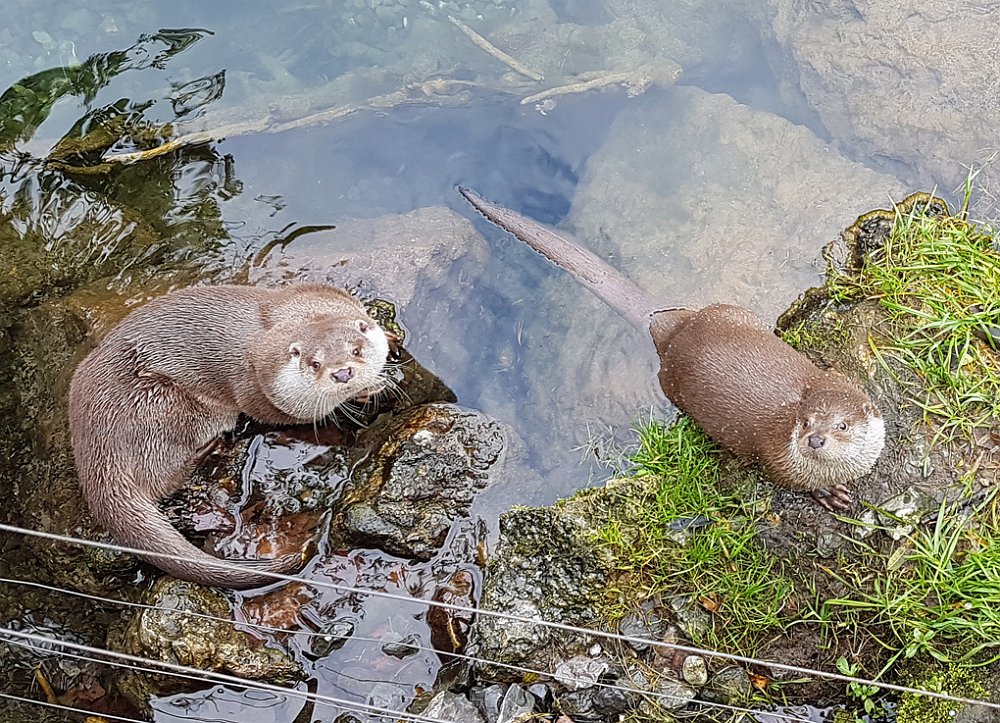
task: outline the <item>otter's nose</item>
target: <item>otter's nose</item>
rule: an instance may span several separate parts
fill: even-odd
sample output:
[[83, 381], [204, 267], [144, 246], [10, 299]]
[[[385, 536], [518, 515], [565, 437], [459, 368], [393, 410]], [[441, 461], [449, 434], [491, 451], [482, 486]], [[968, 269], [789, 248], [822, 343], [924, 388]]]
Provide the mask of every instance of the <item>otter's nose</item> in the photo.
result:
[[353, 377], [354, 373], [353, 368], [347, 367], [336, 370], [330, 375], [337, 383], [346, 383]]
[[817, 449], [823, 447], [825, 443], [825, 437], [817, 434], [812, 434], [808, 439], [808, 443], [810, 448]]

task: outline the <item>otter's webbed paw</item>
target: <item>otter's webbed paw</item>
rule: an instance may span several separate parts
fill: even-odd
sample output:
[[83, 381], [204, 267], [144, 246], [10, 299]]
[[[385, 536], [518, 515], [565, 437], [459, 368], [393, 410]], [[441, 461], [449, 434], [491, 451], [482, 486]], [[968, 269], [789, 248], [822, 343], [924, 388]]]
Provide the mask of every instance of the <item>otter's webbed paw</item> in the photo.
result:
[[836, 484], [827, 489], [817, 489], [812, 491], [812, 496], [821, 506], [830, 511], [844, 510], [849, 508], [852, 503], [852, 499], [848, 490], [843, 484]]

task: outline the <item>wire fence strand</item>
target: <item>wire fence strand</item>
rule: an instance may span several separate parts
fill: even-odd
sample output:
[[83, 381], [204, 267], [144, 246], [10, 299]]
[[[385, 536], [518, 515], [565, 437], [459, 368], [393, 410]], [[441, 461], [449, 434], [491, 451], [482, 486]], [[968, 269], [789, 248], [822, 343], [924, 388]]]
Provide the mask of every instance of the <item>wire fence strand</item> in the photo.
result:
[[[766, 714], [777, 720], [793, 723], [811, 723], [808, 719], [793, 714], [748, 708], [714, 701], [691, 700], [679, 695], [654, 691], [577, 677], [572, 675], [511, 664], [462, 653], [452, 652], [443, 655], [473, 663], [484, 663], [519, 673], [557, 679], [561, 682], [581, 687], [593, 687], [642, 696], [648, 699], [689, 703], [702, 707], [746, 714]], [[50, 591], [84, 598], [99, 602], [209, 620], [229, 625], [235, 628], [247, 627], [264, 632], [306, 637], [329, 638], [331, 634], [307, 630], [290, 630], [251, 622], [219, 617], [207, 614], [128, 601], [69, 590], [33, 581], [0, 578], [0, 584], [20, 584]], [[415, 643], [407, 643], [407, 647], [436, 654], [441, 654], [436, 648]], [[384, 641], [376, 638], [350, 634], [350, 640], [379, 644]]]
[[[59, 654], [78, 659], [160, 675], [164, 675], [201, 682], [218, 682], [320, 703], [346, 711], [392, 716], [396, 719], [418, 723], [463, 723], [445, 719], [433, 718], [375, 705], [272, 684], [261, 681], [254, 681], [223, 673], [155, 660], [21, 631], [0, 627], [0, 635], [21, 639], [5, 641], [16, 645], [24, 643], [35, 643], [41, 645], [54, 645], [81, 652], [75, 654], [60, 650]], [[51, 649], [29, 646], [33, 649], [51, 653]]]
[[[368, 590], [325, 580], [310, 579], [286, 574], [266, 572], [277, 581], [297, 582], [313, 587], [401, 602], [414, 603], [446, 610], [494, 618], [630, 644], [635, 644], [714, 658], [817, 678], [864, 685], [898, 693], [905, 693], [1000, 710], [1000, 703], [953, 695], [943, 692], [932, 691], [865, 678], [719, 651], [688, 645], [581, 627], [563, 623], [451, 603], [442, 602], [376, 590]], [[180, 561], [193, 561], [191, 558], [34, 530], [0, 523], [0, 531], [65, 543]]]

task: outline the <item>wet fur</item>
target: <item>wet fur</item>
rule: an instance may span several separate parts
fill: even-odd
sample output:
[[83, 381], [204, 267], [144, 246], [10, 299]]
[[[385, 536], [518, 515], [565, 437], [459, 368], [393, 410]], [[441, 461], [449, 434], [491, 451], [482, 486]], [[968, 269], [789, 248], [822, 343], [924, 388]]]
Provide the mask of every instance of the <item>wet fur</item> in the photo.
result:
[[824, 507], [845, 507], [851, 502], [844, 485], [870, 472], [884, 445], [884, 424], [879, 411], [863, 391], [839, 373], [823, 371], [776, 336], [767, 325], [747, 309], [718, 303], [699, 310], [660, 309], [644, 291], [589, 251], [519, 214], [489, 202], [465, 188], [459, 190], [480, 213], [566, 270], [637, 328], [648, 328], [660, 361], [658, 378], [665, 395], [722, 446], [742, 457], [761, 464], [775, 483], [792, 489], [812, 492]]
[[[321, 284], [306, 284], [271, 290], [240, 286], [197, 287], [174, 292], [153, 300], [126, 316], [76, 368], [71, 382], [69, 408], [71, 439], [83, 493], [96, 520], [123, 545], [194, 559], [186, 562], [151, 556], [145, 559], [176, 577], [200, 583], [234, 588], [257, 587], [274, 579], [257, 571], [288, 572], [302, 566], [300, 554], [272, 560], [223, 562], [190, 544], [170, 523], [157, 506], [159, 500], [179, 489], [220, 435], [234, 428], [240, 413], [269, 424], [303, 424], [320, 420], [346, 401], [379, 390], [389, 345], [385, 335], [360, 304], [345, 291]], [[346, 384], [333, 381], [328, 371], [353, 367], [353, 376]], [[323, 356], [316, 370], [310, 364]]]

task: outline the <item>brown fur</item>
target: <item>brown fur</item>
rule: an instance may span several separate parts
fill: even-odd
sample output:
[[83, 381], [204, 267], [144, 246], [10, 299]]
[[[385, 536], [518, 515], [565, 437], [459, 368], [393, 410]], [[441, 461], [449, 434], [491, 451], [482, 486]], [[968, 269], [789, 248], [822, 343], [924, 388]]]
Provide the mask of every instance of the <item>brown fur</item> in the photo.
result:
[[[358, 301], [342, 290], [319, 284], [305, 284], [272, 290], [241, 286], [196, 287], [174, 292], [151, 301], [126, 316], [76, 368], [70, 387], [69, 414], [72, 445], [83, 491], [94, 517], [124, 545], [193, 559], [185, 562], [150, 555], [146, 559], [174, 576], [200, 583], [235, 588], [254, 587], [274, 580], [258, 571], [288, 572], [302, 565], [300, 554], [274, 560], [222, 562], [193, 546], [171, 525], [156, 503], [181, 487], [203, 455], [223, 433], [234, 429], [240, 412], [269, 424], [301, 424], [319, 420], [345, 401], [379, 390], [385, 357], [385, 336]], [[284, 368], [293, 385], [274, 384]], [[296, 394], [282, 396], [292, 385]], [[338, 384], [334, 374], [348, 380]]]
[[491, 203], [464, 188], [459, 190], [484, 216], [564, 268], [638, 328], [648, 328], [661, 363], [658, 378], [665, 395], [722, 446], [744, 458], [760, 463], [775, 483], [792, 489], [810, 492], [827, 508], [848, 506], [851, 500], [844, 485], [869, 472], [884, 444], [884, 426], [879, 411], [863, 391], [839, 373], [823, 371], [776, 336], [767, 325], [747, 309], [718, 303], [699, 310], [671, 309], [658, 311], [645, 292], [587, 250], [517, 213]]

